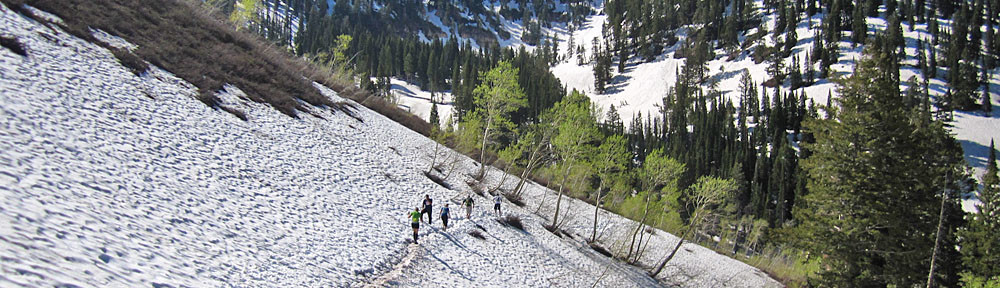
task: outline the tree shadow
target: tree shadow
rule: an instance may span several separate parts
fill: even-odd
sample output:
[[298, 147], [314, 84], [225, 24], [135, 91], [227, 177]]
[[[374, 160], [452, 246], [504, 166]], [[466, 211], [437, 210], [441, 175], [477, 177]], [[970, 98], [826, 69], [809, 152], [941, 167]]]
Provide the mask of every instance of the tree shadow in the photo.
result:
[[606, 86], [605, 94], [616, 94], [623, 91], [623, 87], [627, 86], [628, 82], [631, 78], [631, 77], [619, 74], [613, 77]]
[[[396, 91], [399, 95], [413, 98], [417, 98], [416, 93], [409, 89], [401, 85], [395, 84], [391, 84], [390, 87], [391, 90]], [[431, 99], [428, 99], [424, 98], [424, 99], [429, 100]]]
[[989, 147], [983, 145], [969, 140], [959, 140], [964, 152], [964, 157], [969, 166], [976, 168], [980, 168], [985, 169], [988, 163], [987, 159], [989, 154]]

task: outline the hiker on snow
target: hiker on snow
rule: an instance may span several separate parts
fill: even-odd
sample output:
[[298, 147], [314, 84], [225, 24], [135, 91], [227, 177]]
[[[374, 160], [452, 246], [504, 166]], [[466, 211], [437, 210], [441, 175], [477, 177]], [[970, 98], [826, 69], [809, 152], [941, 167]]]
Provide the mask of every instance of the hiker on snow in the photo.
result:
[[494, 207], [495, 213], [496, 211], [497, 216], [500, 216], [501, 215], [501, 211], [500, 207], [502, 199], [501, 195], [499, 194], [497, 194], [494, 198], [494, 203], [495, 201]]
[[464, 199], [462, 203], [465, 207], [465, 208], [467, 219], [471, 219], [471, 215], [474, 204], [473, 198], [472, 198], [471, 194], [465, 199]]
[[423, 207], [422, 214], [426, 214], [428, 219], [428, 224], [432, 224], [433, 219], [432, 218], [433, 209], [432, 211], [432, 199], [428, 197], [430, 196], [425, 194], [425, 198], [422, 203]]
[[415, 207], [414, 211], [410, 212], [409, 216], [411, 219], [411, 226], [413, 230], [413, 241], [416, 245], [418, 239], [419, 222], [422, 217], [422, 213], [419, 211], [419, 207]]
[[444, 230], [447, 230], [448, 226], [449, 214], [449, 205], [447, 202], [441, 209], [440, 214], [441, 212], [440, 217], [443, 223]]

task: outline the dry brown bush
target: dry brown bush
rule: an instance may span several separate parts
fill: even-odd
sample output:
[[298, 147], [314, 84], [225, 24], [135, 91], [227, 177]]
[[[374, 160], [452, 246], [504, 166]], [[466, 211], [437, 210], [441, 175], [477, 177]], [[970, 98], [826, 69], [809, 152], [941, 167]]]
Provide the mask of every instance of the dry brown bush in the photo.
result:
[[27, 57], [27, 52], [23, 44], [19, 42], [16, 38], [3, 36], [0, 36], [0, 46], [2, 46], [14, 53]]
[[129, 69], [132, 73], [138, 76], [148, 71], [149, 67], [148, 63], [143, 60], [129, 50], [113, 47], [109, 47], [109, 49], [112, 53], [119, 61], [122, 65]]

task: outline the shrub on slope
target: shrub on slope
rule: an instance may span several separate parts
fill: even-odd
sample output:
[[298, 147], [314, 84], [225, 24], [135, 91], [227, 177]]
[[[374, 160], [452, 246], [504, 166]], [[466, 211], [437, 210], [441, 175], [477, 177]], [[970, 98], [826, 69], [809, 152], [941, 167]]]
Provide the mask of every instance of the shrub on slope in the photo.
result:
[[19, 55], [24, 56], [28, 56], [23, 44], [19, 42], [16, 38], [11, 37], [9, 38], [5, 36], [0, 36], [0, 46], [4, 47], [13, 52]]

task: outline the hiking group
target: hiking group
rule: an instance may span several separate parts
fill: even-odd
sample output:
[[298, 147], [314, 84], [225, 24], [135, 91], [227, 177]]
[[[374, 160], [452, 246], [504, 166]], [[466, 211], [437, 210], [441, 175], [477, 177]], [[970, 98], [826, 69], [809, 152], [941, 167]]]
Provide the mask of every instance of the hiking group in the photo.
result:
[[[420, 222], [426, 214], [427, 220], [425, 221], [429, 224], [433, 224], [432, 212], [433, 214], [433, 201], [427, 194], [422, 201], [421, 206], [417, 207], [411, 212], [409, 214], [411, 221], [411, 226], [413, 230], [413, 243], [418, 244], [418, 234]], [[471, 219], [473, 209], [475, 205], [471, 194], [460, 202], [465, 209], [466, 219]], [[443, 230], [447, 230], [450, 217], [450, 211], [449, 204], [445, 202], [444, 206], [440, 210], [440, 216], [443, 226]], [[498, 195], [494, 197], [494, 210], [498, 217], [500, 214], [500, 207], [502, 200], [502, 196]]]

